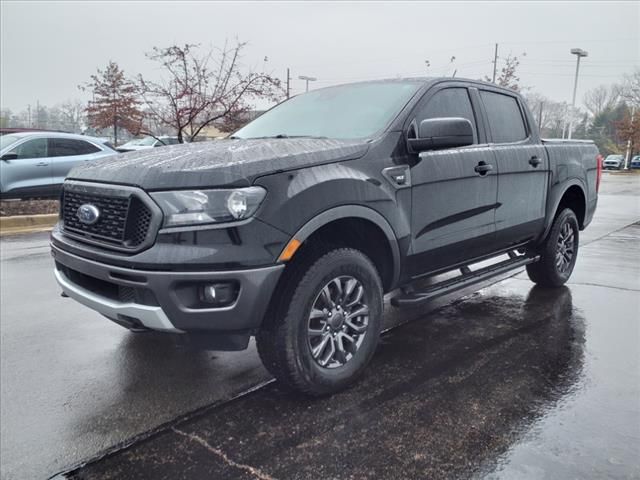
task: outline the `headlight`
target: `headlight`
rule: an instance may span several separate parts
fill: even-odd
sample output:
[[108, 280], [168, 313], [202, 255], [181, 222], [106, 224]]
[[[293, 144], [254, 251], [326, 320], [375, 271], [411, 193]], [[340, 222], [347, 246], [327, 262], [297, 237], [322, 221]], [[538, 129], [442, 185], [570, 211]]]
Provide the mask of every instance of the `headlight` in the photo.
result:
[[266, 195], [266, 189], [254, 186], [245, 188], [232, 189], [155, 192], [150, 194], [164, 212], [164, 227], [168, 227], [212, 223], [230, 222], [247, 218], [253, 215]]

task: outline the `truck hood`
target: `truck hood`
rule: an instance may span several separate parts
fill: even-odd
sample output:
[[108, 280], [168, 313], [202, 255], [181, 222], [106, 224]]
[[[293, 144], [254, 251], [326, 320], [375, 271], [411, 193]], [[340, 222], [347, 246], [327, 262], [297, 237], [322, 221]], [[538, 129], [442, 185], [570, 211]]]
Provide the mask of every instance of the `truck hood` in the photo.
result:
[[232, 139], [176, 145], [125, 153], [94, 161], [87, 162], [73, 169], [67, 178], [78, 180], [131, 185], [150, 190], [161, 190], [194, 187], [219, 187], [244, 186], [252, 184], [255, 178], [267, 174], [345, 160], [358, 158], [365, 154], [368, 148], [367, 141], [303, 138]]

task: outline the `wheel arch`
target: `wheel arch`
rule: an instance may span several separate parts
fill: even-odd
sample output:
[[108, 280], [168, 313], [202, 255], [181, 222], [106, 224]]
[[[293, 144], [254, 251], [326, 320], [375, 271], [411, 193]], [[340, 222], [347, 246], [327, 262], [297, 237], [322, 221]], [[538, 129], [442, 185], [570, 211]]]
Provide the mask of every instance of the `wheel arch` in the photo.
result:
[[[326, 210], [304, 224], [292, 237], [301, 243], [300, 250], [304, 249], [311, 242], [318, 240], [327, 243], [356, 248], [368, 255], [380, 273], [385, 291], [389, 291], [397, 285], [400, 277], [400, 250], [397, 238], [394, 231], [386, 219], [378, 212], [370, 208], [359, 205], [343, 205]], [[341, 234], [337, 237], [332, 239], [331, 234], [337, 230]], [[364, 238], [369, 241], [363, 243]]]
[[580, 230], [584, 230], [587, 210], [587, 203], [584, 185], [578, 179], [574, 179], [563, 186], [562, 190], [558, 189], [558, 194], [552, 196], [551, 208], [547, 210], [547, 215], [544, 234], [540, 238], [542, 240], [546, 238], [553, 224], [553, 221], [561, 210], [568, 207], [572, 209], [578, 219]]

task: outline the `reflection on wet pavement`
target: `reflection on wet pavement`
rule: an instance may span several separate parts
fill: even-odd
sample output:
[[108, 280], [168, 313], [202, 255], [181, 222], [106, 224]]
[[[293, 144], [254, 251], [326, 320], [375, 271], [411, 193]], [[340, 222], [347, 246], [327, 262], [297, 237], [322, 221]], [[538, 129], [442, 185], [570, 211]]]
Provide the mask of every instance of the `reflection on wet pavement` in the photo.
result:
[[[351, 390], [325, 399], [313, 400], [286, 392], [275, 383], [180, 425], [74, 474], [74, 478], [255, 478], [255, 474], [278, 478], [430, 478], [488, 476], [540, 478], [534, 474], [546, 471], [545, 465], [526, 464], [532, 449], [525, 445], [538, 423], [544, 422], [570, 399], [582, 396], [593, 374], [585, 373], [586, 320], [582, 309], [574, 305], [570, 288], [546, 290], [516, 279], [486, 290], [465, 301], [432, 314], [430, 319], [405, 325], [384, 336], [382, 344], [366, 377]], [[617, 457], [623, 472], [631, 473], [628, 453]]]

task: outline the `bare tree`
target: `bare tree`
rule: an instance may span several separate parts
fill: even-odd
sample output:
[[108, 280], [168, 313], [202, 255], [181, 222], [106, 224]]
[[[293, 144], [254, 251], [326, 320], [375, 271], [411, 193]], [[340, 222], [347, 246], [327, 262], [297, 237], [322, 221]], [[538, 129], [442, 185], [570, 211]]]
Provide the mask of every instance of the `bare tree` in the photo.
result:
[[599, 86], [590, 90], [584, 95], [583, 102], [590, 114], [595, 117], [603, 112], [614, 108], [620, 99], [620, 89], [614, 85], [610, 86], [604, 85]]
[[9, 127], [11, 123], [11, 119], [13, 115], [12, 111], [9, 109], [4, 109], [0, 110], [0, 127], [3, 128]]
[[83, 102], [76, 99], [74, 100], [68, 100], [62, 103], [59, 108], [60, 114], [60, 121], [64, 129], [77, 133], [81, 132], [85, 122], [85, 108]]
[[85, 109], [89, 126], [100, 129], [113, 127], [114, 137], [114, 142], [117, 146], [118, 138], [118, 128], [123, 128], [132, 133], [137, 130], [142, 120], [142, 113], [140, 109], [140, 102], [137, 88], [134, 82], [126, 78], [123, 70], [111, 60], [104, 71], [98, 69], [97, 74], [91, 76], [91, 81], [78, 87], [82, 90], [90, 90], [94, 96]]
[[180, 142], [187, 136], [193, 139], [199, 135], [206, 126], [214, 125], [226, 132], [235, 128], [249, 112], [252, 102], [258, 99], [278, 100], [283, 96], [279, 80], [263, 72], [255, 72], [244, 67], [240, 62], [245, 43], [236, 42], [233, 46], [226, 45], [222, 50], [212, 49], [201, 53], [198, 45], [190, 44], [165, 48], [155, 48], [146, 56], [151, 60], [160, 64], [164, 75], [163, 80], [151, 81], [139, 76], [138, 82], [141, 94], [149, 113], [147, 124], [140, 126], [140, 133], [150, 133], [149, 125], [153, 122], [169, 127], [175, 131]]
[[[530, 91], [523, 95], [537, 123], [542, 136], [545, 137], [561, 137], [567, 125], [569, 109], [568, 105], [563, 102], [557, 102], [537, 92]], [[576, 108], [576, 122], [583, 119], [583, 113]]]

